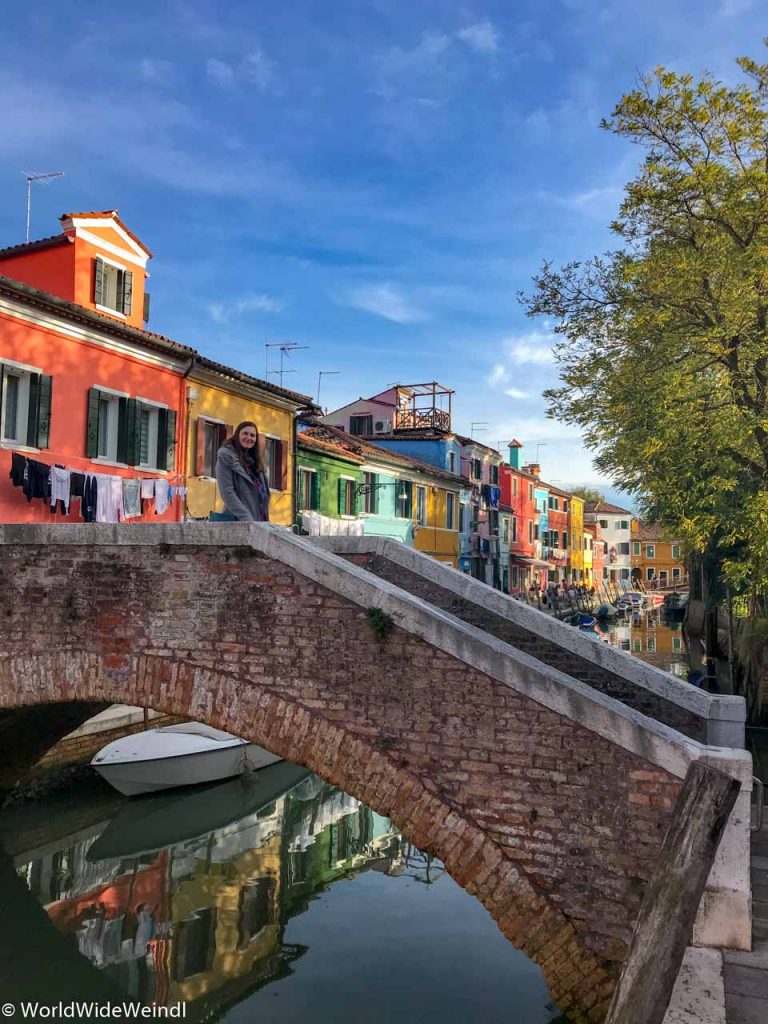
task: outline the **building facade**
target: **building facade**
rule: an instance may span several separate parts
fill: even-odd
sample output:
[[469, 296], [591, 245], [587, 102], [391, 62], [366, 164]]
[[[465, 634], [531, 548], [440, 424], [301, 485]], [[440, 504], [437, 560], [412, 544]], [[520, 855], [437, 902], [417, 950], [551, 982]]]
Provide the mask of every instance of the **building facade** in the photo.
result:
[[671, 585], [683, 584], [687, 578], [685, 565], [682, 554], [682, 546], [679, 540], [674, 539], [658, 524], [633, 519], [632, 524], [631, 557], [632, 577], [640, 579], [646, 587], [665, 587]]
[[585, 522], [599, 525], [601, 537], [606, 547], [605, 564], [603, 568], [603, 578], [606, 582], [626, 587], [630, 586], [631, 574], [631, 532], [632, 512], [601, 500], [597, 502], [587, 502], [585, 506]]

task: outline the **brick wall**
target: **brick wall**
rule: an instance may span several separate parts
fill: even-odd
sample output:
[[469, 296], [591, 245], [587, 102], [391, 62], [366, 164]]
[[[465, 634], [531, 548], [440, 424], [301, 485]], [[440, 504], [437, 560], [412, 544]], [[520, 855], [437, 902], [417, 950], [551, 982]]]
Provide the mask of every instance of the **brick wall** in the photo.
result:
[[706, 742], [707, 724], [704, 718], [685, 708], [569, 650], [488, 610], [377, 554], [342, 555], [349, 561], [473, 625], [616, 700], [702, 743]]
[[507, 936], [543, 967], [553, 995], [574, 1020], [602, 1020], [648, 879], [652, 875], [680, 782], [671, 775], [397, 627], [379, 644], [362, 607], [248, 547], [44, 547], [0, 545], [0, 613], [4, 626], [0, 647], [0, 705], [6, 707], [52, 699], [99, 699], [148, 706], [165, 713], [196, 718], [247, 737], [309, 768], [391, 818], [416, 844], [442, 858], [453, 877], [482, 900]]
[[[83, 764], [90, 761], [95, 754], [103, 747], [117, 739], [142, 731], [145, 727], [141, 721], [136, 723], [102, 731], [77, 734], [66, 737], [54, 745], [32, 768], [32, 773], [36, 774], [55, 766]], [[172, 725], [185, 719], [179, 717], [165, 715], [151, 719], [151, 729]]]

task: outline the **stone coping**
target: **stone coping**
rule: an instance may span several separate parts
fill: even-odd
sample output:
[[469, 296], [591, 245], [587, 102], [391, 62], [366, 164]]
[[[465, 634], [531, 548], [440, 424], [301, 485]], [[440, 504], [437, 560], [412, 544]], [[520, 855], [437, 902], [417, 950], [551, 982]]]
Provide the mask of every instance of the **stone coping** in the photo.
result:
[[573, 654], [707, 720], [709, 741], [717, 745], [743, 747], [746, 704], [743, 697], [710, 694], [677, 677], [612, 646], [596, 642], [554, 617], [527, 605], [413, 549], [386, 538], [374, 537], [317, 537], [310, 540], [318, 546], [342, 554], [376, 554], [485, 609], [551, 642]]

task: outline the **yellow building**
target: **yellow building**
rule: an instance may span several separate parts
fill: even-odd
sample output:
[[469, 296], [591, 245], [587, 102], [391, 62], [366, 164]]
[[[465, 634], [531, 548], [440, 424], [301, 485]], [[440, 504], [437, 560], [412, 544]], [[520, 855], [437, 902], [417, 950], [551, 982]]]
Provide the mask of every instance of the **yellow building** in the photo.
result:
[[569, 537], [570, 541], [568, 551], [568, 578], [575, 582], [583, 582], [585, 565], [584, 534], [584, 500], [578, 496], [569, 495]]
[[686, 581], [686, 569], [682, 554], [682, 544], [677, 540], [673, 539], [657, 524], [633, 519], [631, 525], [631, 554], [632, 576], [642, 581], [645, 586], [654, 586], [683, 585]]
[[187, 515], [193, 518], [206, 518], [211, 511], [221, 511], [223, 507], [215, 482], [215, 465], [218, 449], [240, 421], [251, 420], [256, 423], [260, 433], [260, 448], [271, 487], [270, 521], [290, 527], [294, 514], [295, 412], [312, 404], [310, 398], [200, 357], [189, 374], [187, 388], [186, 468], [187, 482]]
[[594, 585], [594, 568], [593, 555], [594, 535], [588, 531], [582, 529], [582, 540], [583, 580], [585, 585], [590, 587]]

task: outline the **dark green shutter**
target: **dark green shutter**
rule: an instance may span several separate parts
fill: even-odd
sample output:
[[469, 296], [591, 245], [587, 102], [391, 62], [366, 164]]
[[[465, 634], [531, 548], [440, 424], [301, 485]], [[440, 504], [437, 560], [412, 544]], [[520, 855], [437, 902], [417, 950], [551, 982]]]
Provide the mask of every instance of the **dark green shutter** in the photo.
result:
[[343, 501], [344, 495], [344, 488], [345, 480], [339, 479], [337, 484], [338, 504], [338, 514], [341, 515], [343, 514], [344, 505]]
[[145, 291], [143, 301], [143, 322], [146, 323], [149, 321], [150, 315], [150, 293], [146, 292]]
[[37, 434], [37, 423], [39, 403], [39, 391], [40, 375], [36, 374], [30, 374], [29, 383], [29, 392], [27, 424], [26, 437], [24, 443], [30, 446], [36, 446]]
[[96, 257], [95, 262], [94, 291], [94, 300], [95, 304], [103, 305], [103, 279], [104, 265], [101, 257]]
[[140, 458], [141, 428], [140, 403], [133, 399], [120, 398], [119, 407], [117, 461], [123, 463], [134, 466], [139, 464]]
[[353, 485], [353, 514], [356, 516], [360, 516], [364, 507], [364, 496], [360, 492], [360, 486], [361, 480], [356, 480]]
[[38, 409], [36, 429], [36, 447], [45, 448], [49, 447], [50, 437], [51, 406], [52, 396], [52, 376], [41, 375], [39, 379], [38, 398]]
[[311, 499], [310, 508], [313, 510], [320, 510], [320, 476], [319, 472], [311, 473]]
[[98, 388], [91, 388], [88, 393], [87, 414], [86, 451], [86, 457], [93, 459], [98, 458], [98, 447], [99, 439], [98, 435], [99, 419], [99, 409], [100, 393]]
[[133, 274], [129, 271], [123, 271], [123, 289], [122, 304], [121, 308], [123, 313], [128, 316], [132, 314], [132, 280]]
[[158, 419], [158, 455], [157, 468], [174, 470], [176, 438], [176, 427], [177, 415], [174, 410], [166, 409], [160, 409]]

